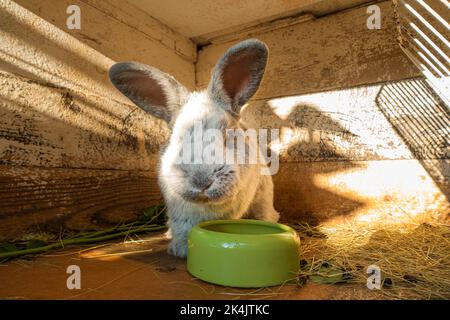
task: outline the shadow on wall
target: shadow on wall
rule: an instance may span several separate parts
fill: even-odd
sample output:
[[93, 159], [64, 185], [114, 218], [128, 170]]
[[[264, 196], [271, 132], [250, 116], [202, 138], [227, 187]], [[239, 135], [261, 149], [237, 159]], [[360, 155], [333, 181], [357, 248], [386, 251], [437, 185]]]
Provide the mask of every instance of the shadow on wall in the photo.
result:
[[67, 87], [71, 87], [104, 96], [119, 97], [107, 80], [107, 70], [112, 61], [94, 50], [83, 44], [61, 30], [54, 27], [46, 21], [37, 18], [30, 12], [12, 2], [0, 9], [0, 22], [2, 42], [5, 44], [0, 51], [1, 64], [0, 69], [6, 71], [20, 74], [32, 79], [42, 80], [46, 82], [57, 83]]
[[268, 128], [280, 128], [280, 139], [289, 142], [280, 153], [280, 167], [278, 173], [273, 176], [275, 188], [275, 208], [281, 212], [283, 220], [300, 220], [315, 225], [332, 218], [345, 217], [351, 216], [353, 212], [362, 207], [364, 203], [354, 198], [344, 196], [328, 190], [322, 187], [315, 181], [317, 176], [337, 173], [361, 168], [361, 164], [352, 162], [347, 156], [339, 152], [336, 147], [336, 141], [332, 138], [338, 136], [344, 140], [352, 139], [355, 135], [337, 121], [314, 105], [304, 103], [295, 105], [290, 111], [286, 118], [279, 117], [273, 110], [268, 102], [249, 104], [244, 110], [243, 118], [248, 120], [245, 125], [254, 126], [249, 115], [256, 113], [265, 116], [259, 119], [266, 119], [267, 123], [258, 126]]
[[125, 98], [108, 82], [107, 70], [113, 61], [12, 1], [0, 1], [0, 153], [0, 241], [13, 239], [22, 234], [48, 231], [59, 234], [62, 229], [87, 230], [114, 226], [121, 222], [132, 220], [146, 208], [162, 201], [156, 181], [157, 150], [168, 134], [168, 129], [163, 122], [149, 117]]
[[448, 200], [450, 197], [450, 184], [447, 177], [450, 176], [450, 113], [449, 108], [439, 97], [424, 79], [413, 79], [386, 84], [382, 86], [376, 98], [377, 105], [416, 158], [421, 162], [421, 164], [433, 179]]

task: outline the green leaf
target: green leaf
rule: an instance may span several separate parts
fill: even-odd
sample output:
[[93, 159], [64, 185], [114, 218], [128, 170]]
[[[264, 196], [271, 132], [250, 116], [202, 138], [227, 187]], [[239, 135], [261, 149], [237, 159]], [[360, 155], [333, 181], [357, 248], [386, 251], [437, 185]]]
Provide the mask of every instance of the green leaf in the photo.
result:
[[33, 240], [28, 241], [26, 245], [27, 249], [32, 249], [42, 247], [46, 245], [46, 244], [47, 243], [42, 240], [37, 239], [33, 239]]
[[325, 262], [318, 269], [316, 274], [308, 276], [312, 282], [323, 284], [334, 284], [347, 282], [351, 278], [351, 274], [350, 274], [341, 268], [333, 266]]
[[157, 206], [150, 207], [145, 210], [140, 218], [140, 220], [148, 221], [152, 218], [159, 212], [160, 206], [161, 205], [155, 205]]
[[4, 243], [0, 244], [0, 252], [13, 252], [18, 250], [17, 246], [15, 244], [11, 243]]

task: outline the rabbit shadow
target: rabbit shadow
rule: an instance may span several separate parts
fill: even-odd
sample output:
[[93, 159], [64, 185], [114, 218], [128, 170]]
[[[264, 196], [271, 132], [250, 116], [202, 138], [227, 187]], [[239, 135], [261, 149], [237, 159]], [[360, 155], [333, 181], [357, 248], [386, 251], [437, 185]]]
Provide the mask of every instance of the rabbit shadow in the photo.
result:
[[266, 101], [259, 101], [249, 104], [242, 112], [242, 118], [245, 126], [255, 128], [281, 128], [280, 137], [283, 141], [283, 130], [294, 132], [294, 136], [289, 139], [279, 154], [280, 160], [279, 171], [272, 177], [274, 182], [274, 197], [275, 207], [281, 214], [282, 221], [299, 220], [315, 225], [339, 217], [348, 217], [365, 204], [361, 201], [335, 192], [318, 184], [316, 178], [325, 175], [331, 175], [362, 167], [361, 163], [355, 163], [343, 152], [339, 150], [335, 136], [348, 142], [357, 137], [339, 121], [335, 120], [336, 116], [340, 117], [343, 123], [350, 122], [343, 114], [330, 114], [321, 110], [316, 105], [303, 103], [293, 106], [288, 114], [284, 116], [278, 115]]

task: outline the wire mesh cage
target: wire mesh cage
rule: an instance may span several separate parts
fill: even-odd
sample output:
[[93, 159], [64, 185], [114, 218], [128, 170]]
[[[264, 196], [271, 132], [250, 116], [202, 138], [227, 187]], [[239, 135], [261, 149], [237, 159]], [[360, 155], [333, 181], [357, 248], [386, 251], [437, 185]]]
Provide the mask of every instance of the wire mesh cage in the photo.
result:
[[450, 44], [449, 40], [450, 30], [450, 24], [448, 23], [450, 16], [450, 3], [446, 0], [393, 0], [394, 6], [394, 12], [397, 24], [398, 34], [398, 41], [403, 51], [409, 58], [420, 70], [426, 78], [428, 83], [432, 86], [448, 106], [450, 99], [450, 60], [449, 56]]

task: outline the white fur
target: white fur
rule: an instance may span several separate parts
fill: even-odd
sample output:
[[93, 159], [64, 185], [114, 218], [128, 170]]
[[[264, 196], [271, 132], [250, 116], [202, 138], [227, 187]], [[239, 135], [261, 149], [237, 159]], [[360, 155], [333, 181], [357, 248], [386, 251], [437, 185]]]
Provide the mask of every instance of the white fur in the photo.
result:
[[[172, 133], [167, 147], [163, 153], [161, 159], [159, 173], [159, 183], [167, 205], [171, 240], [168, 252], [180, 257], [186, 257], [188, 233], [192, 227], [202, 221], [216, 219], [239, 219], [245, 217], [260, 219], [274, 222], [278, 221], [279, 215], [273, 207], [273, 184], [270, 176], [264, 176], [260, 175], [261, 164], [249, 165], [236, 165], [232, 168], [238, 172], [236, 182], [230, 196], [218, 203], [198, 203], [187, 201], [180, 194], [184, 188], [189, 188], [189, 182], [176, 171], [175, 158], [180, 149], [184, 132], [197, 121], [207, 120], [214, 123], [225, 119], [230, 122], [235, 121], [228, 113], [211, 101], [206, 92], [192, 94], [187, 104], [183, 106], [175, 122]], [[237, 120], [234, 126], [239, 127]]]
[[[214, 219], [239, 219], [245, 217], [260, 219], [276, 222], [280, 216], [273, 206], [273, 184], [271, 176], [260, 175], [263, 164], [201, 164], [195, 165], [177, 163], [176, 158], [182, 148], [185, 132], [190, 131], [196, 123], [207, 129], [225, 130], [241, 128], [239, 114], [242, 107], [257, 90], [263, 75], [268, 55], [266, 44], [254, 39], [250, 39], [239, 43], [228, 50], [215, 66], [207, 91], [190, 93], [172, 77], [155, 68], [134, 62], [118, 63], [111, 67], [109, 74], [112, 83], [138, 106], [147, 112], [166, 121], [172, 129], [172, 134], [165, 149], [162, 153], [158, 170], [159, 182], [168, 210], [169, 234], [172, 238], [168, 252], [180, 257], [186, 257], [188, 234], [192, 227], [202, 221]], [[259, 150], [257, 144], [249, 147]], [[261, 149], [259, 159], [262, 159]]]

